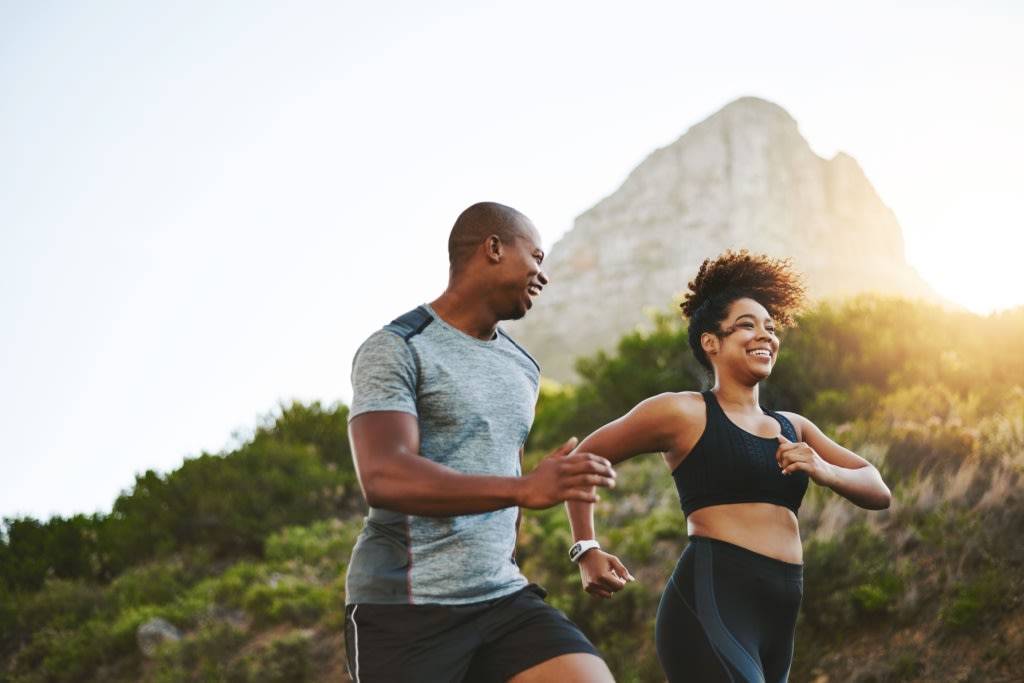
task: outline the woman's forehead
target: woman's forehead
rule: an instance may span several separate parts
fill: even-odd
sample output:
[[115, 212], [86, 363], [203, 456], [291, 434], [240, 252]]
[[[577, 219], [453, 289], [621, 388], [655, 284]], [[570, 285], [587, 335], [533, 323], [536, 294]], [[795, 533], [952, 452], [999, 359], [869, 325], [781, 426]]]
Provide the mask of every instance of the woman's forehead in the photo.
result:
[[765, 307], [755, 300], [748, 297], [744, 297], [734, 301], [729, 307], [728, 312], [728, 316], [735, 319], [744, 316], [752, 316], [758, 319], [771, 319], [771, 316]]

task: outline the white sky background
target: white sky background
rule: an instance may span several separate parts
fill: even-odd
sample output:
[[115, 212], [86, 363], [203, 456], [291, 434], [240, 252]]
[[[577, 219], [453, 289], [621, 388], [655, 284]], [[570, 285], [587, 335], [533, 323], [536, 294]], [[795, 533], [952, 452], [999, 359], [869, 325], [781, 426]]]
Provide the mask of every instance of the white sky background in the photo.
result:
[[1024, 304], [1021, 269], [1024, 217], [1024, 4], [1013, 0], [973, 2], [822, 2], [538, 1], [357, 2], [352, 0], [177, 2], [0, 0], [0, 517], [106, 512], [138, 472], [174, 470], [186, 458], [231, 447], [283, 401], [350, 402], [350, 360], [360, 340], [395, 315], [440, 294], [447, 280], [446, 235], [460, 210], [484, 198], [513, 205], [534, 219], [549, 249], [581, 213], [614, 190], [646, 156], [739, 96], [756, 95], [786, 108], [816, 152], [828, 158], [841, 149], [856, 158], [903, 226], [908, 259], [939, 292], [979, 312]]

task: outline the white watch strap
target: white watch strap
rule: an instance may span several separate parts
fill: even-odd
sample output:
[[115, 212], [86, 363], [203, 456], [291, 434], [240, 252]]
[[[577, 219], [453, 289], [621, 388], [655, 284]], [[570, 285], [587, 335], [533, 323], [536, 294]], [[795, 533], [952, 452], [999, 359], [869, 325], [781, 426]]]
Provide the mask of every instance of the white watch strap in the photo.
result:
[[570, 560], [574, 563], [578, 563], [579, 559], [588, 551], [592, 549], [601, 547], [599, 543], [595, 540], [579, 540], [568, 551]]

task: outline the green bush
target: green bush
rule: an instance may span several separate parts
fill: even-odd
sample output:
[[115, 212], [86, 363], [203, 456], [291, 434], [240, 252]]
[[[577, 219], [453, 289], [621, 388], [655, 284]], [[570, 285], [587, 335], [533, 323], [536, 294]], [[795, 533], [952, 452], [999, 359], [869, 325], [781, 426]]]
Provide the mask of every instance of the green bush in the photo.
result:
[[255, 625], [261, 627], [286, 622], [302, 626], [311, 625], [321, 618], [328, 610], [330, 602], [330, 593], [327, 588], [291, 577], [283, 577], [267, 583], [258, 584], [250, 587], [243, 601], [243, 607], [252, 618]]
[[888, 666], [891, 680], [896, 681], [906, 681], [917, 680], [925, 671], [925, 665], [922, 660], [922, 656], [912, 651], [902, 651], [889, 655], [888, 660]]
[[159, 605], [171, 602], [186, 588], [182, 562], [175, 560], [170, 561], [154, 562], [134, 567], [118, 576], [109, 586], [105, 592], [106, 603], [113, 609], [123, 609], [130, 606], [149, 605]]
[[21, 613], [21, 600], [19, 595], [10, 592], [0, 585], [0, 654], [9, 649], [16, 640], [21, 631], [19, 614]]
[[318, 400], [307, 405], [297, 402], [281, 405], [279, 414], [265, 416], [251, 439], [252, 445], [267, 441], [296, 445], [309, 445], [314, 447], [323, 462], [341, 470], [345, 483], [352, 483], [356, 481], [348, 434], [348, 407], [338, 402], [325, 408]]
[[233, 661], [249, 634], [231, 623], [205, 618], [194, 631], [185, 635], [180, 641], [167, 645], [157, 654], [156, 683], [183, 683], [196, 680], [205, 681], [222, 681], [227, 679], [233, 669]]
[[982, 624], [991, 619], [993, 610], [997, 609], [1005, 593], [1006, 586], [996, 571], [990, 571], [976, 581], [954, 585], [952, 598], [939, 611], [939, 620], [946, 627], [955, 631], [969, 630]]
[[971, 511], [960, 507], [956, 507], [943, 503], [933, 510], [919, 513], [916, 519], [912, 520], [913, 526], [920, 535], [923, 541], [933, 548], [940, 551], [947, 557], [951, 559], [960, 557], [968, 544], [976, 543], [979, 538], [979, 532], [981, 528], [981, 519]]
[[322, 578], [333, 578], [344, 571], [360, 528], [358, 524], [345, 524], [334, 518], [314, 522], [307, 526], [291, 526], [269, 536], [265, 543], [265, 557], [269, 562], [287, 565], [296, 563], [315, 568]]
[[870, 573], [865, 577], [866, 581], [849, 589], [849, 596], [858, 613], [865, 616], [890, 614], [895, 611], [900, 597], [904, 590], [904, 581], [894, 572], [883, 571]]
[[266, 564], [244, 560], [236, 563], [226, 568], [220, 576], [205, 579], [194, 586], [191, 592], [199, 596], [203, 596], [210, 602], [240, 609], [244, 603], [246, 593], [253, 584], [265, 579], [270, 572]]
[[104, 594], [100, 587], [83, 580], [57, 580], [49, 580], [41, 591], [22, 596], [19, 601], [20, 627], [30, 632], [45, 627], [60, 629], [72, 628], [89, 620], [104, 604]]
[[128, 623], [122, 619], [112, 621], [102, 618], [93, 619], [70, 630], [60, 630], [45, 628], [35, 633], [31, 642], [19, 656], [15, 679], [19, 683], [28, 683], [32, 681], [45, 681], [49, 683], [79, 683], [91, 679], [98, 668], [136, 654], [135, 630], [143, 617], [137, 614], [139, 620]]
[[311, 662], [312, 641], [308, 633], [296, 630], [270, 642], [265, 648], [252, 655], [246, 656], [239, 664], [235, 666], [229, 679], [229, 683], [306, 683], [312, 681], [314, 667]]
[[867, 618], [895, 612], [904, 589], [904, 579], [895, 571], [896, 563], [888, 542], [884, 537], [872, 533], [863, 522], [850, 525], [842, 536], [826, 541], [815, 539], [806, 544], [804, 556], [804, 594], [799, 628], [820, 633], [838, 633], [844, 628], [868, 623]]

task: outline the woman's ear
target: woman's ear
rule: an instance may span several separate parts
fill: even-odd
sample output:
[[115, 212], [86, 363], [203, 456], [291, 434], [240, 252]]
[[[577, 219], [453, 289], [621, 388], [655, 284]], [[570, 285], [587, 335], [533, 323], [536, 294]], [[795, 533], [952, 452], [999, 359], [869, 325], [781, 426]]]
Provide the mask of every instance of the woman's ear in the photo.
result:
[[711, 356], [716, 355], [719, 349], [720, 339], [715, 335], [709, 332], [706, 332], [701, 334], [701, 346], [707, 355]]

